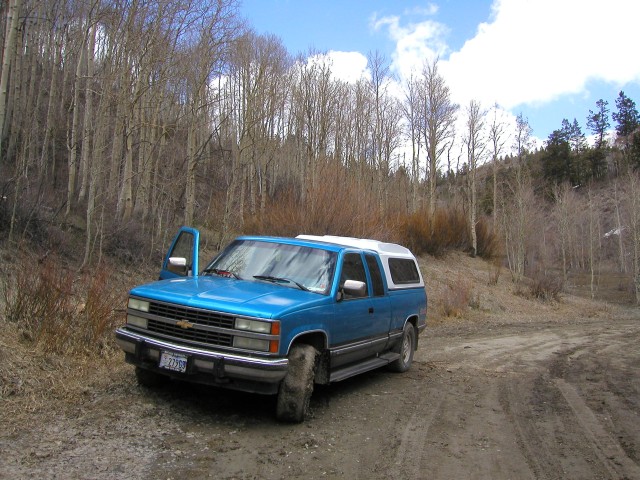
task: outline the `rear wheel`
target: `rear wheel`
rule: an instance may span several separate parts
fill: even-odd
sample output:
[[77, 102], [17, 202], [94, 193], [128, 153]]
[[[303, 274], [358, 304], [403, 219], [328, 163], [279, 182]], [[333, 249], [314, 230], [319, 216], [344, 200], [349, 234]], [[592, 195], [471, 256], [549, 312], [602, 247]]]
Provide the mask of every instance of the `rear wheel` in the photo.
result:
[[404, 327], [402, 337], [399, 346], [399, 348], [395, 351], [401, 355], [398, 359], [389, 364], [390, 370], [401, 373], [407, 371], [411, 366], [416, 345], [416, 334], [414, 326], [411, 323], [407, 322]]
[[276, 415], [279, 421], [294, 422], [302, 422], [308, 413], [310, 400], [314, 385], [314, 379], [316, 367], [316, 360], [318, 353], [314, 347], [304, 344], [299, 344], [292, 347], [288, 358], [289, 360], [288, 371], [280, 386], [277, 399], [277, 406]]
[[139, 385], [146, 387], [152, 388], [160, 386], [165, 383], [169, 378], [164, 375], [162, 375], [150, 370], [139, 367], [136, 366], [135, 371], [136, 377]]

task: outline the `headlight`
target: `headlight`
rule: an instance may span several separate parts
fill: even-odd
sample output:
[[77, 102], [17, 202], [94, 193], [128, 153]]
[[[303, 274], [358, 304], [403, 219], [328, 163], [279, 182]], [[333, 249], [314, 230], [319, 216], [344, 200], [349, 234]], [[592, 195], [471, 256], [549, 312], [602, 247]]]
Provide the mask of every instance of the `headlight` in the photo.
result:
[[145, 318], [139, 317], [134, 315], [128, 314], [127, 317], [127, 324], [133, 326], [141, 328], [146, 329], [148, 325], [148, 320]]
[[149, 312], [149, 302], [147, 301], [142, 300], [134, 298], [129, 298], [128, 302], [128, 306], [129, 308], [145, 312]]
[[234, 336], [233, 347], [261, 351], [269, 351], [269, 340], [255, 339], [246, 337]]
[[271, 333], [271, 327], [272, 323], [242, 318], [235, 318], [235, 328], [239, 330], [243, 330], [248, 331], [259, 333]]

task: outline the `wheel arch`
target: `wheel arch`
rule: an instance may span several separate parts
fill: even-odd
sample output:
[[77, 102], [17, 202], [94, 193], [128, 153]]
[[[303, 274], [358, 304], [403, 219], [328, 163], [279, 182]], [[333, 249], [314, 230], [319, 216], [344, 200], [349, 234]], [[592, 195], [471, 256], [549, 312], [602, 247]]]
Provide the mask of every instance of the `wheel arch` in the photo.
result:
[[419, 318], [417, 314], [412, 314], [414, 315], [411, 315], [405, 320], [405, 324], [410, 323], [413, 327], [415, 331], [415, 350], [417, 350], [418, 346], [419, 339], [418, 330], [418, 324]]
[[329, 378], [330, 360], [328, 352], [328, 338], [326, 332], [319, 330], [314, 331], [304, 332], [297, 335], [293, 338], [287, 350], [287, 354], [290, 352], [292, 347], [297, 344], [307, 344], [313, 346], [318, 352], [317, 362], [314, 383], [323, 384], [329, 384]]
[[310, 345], [314, 347], [318, 352], [322, 352], [326, 349], [328, 344], [326, 332], [319, 330], [314, 330], [316, 331], [311, 331], [300, 333], [293, 338], [290, 343], [287, 349], [287, 355], [290, 351], [292, 346], [302, 343]]

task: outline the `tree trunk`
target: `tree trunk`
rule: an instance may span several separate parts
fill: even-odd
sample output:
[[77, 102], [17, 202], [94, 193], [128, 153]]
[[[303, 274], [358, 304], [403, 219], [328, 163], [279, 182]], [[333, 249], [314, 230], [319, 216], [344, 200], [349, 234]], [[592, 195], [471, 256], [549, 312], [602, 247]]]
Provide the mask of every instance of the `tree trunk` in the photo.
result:
[[6, 31], [2, 61], [2, 70], [0, 76], [0, 158], [8, 131], [9, 121], [8, 109], [7, 108], [9, 97], [8, 93], [10, 88], [9, 79], [10, 72], [15, 53], [15, 48], [18, 31], [18, 23], [22, 0], [9, 0], [9, 5], [7, 11]]
[[80, 165], [81, 179], [78, 197], [80, 202], [84, 200], [88, 186], [90, 168], [89, 163], [91, 160], [89, 155], [92, 136], [92, 123], [94, 119], [93, 104], [93, 95], [94, 55], [96, 39], [96, 23], [90, 29], [87, 45], [87, 58], [85, 88], [85, 103], [82, 140], [82, 147]]
[[79, 51], [74, 83], [73, 114], [72, 125], [69, 148], [68, 171], [67, 202], [65, 215], [69, 215], [74, 199], [75, 193], [77, 169], [78, 130], [79, 128], [79, 96], [81, 85], [82, 71], [84, 52], [84, 39]]

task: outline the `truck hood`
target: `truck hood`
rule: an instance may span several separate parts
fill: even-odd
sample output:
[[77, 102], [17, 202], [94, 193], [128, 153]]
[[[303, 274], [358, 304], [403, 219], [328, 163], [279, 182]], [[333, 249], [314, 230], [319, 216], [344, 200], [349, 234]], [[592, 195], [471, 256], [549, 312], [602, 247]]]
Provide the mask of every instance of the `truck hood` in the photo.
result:
[[259, 281], [250, 281], [208, 276], [206, 277], [193, 277], [163, 280], [135, 287], [130, 291], [130, 295], [169, 303], [239, 315], [263, 318], [279, 318], [293, 311], [305, 309], [330, 302], [331, 298], [327, 296], [301, 290], [292, 286]]

